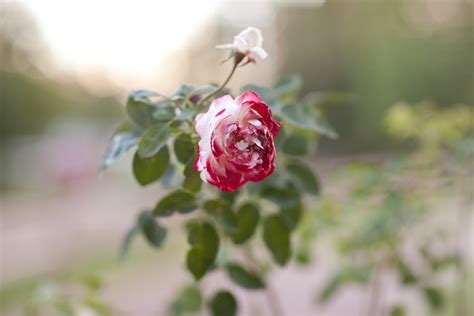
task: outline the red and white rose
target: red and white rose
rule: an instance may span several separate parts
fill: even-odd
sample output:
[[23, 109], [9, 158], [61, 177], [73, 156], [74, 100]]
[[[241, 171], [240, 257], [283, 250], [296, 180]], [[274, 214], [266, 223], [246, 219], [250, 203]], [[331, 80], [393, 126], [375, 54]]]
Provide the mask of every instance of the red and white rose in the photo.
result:
[[270, 175], [274, 170], [275, 147], [273, 142], [279, 131], [280, 123], [273, 119], [270, 108], [252, 91], [247, 91], [235, 99], [228, 95], [217, 99], [213, 101], [207, 113], [202, 113], [197, 116], [195, 129], [201, 138], [198, 144], [199, 153], [195, 161], [195, 169], [199, 172], [203, 181], [216, 186], [224, 192], [231, 192], [237, 189], [249, 181], [258, 182]]

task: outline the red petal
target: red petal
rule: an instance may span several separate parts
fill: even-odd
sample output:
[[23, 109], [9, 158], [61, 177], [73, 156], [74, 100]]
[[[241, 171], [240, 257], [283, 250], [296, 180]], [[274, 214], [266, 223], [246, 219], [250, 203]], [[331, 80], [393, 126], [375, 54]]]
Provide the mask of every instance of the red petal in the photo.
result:
[[249, 102], [249, 101], [257, 103], [264, 103], [254, 91], [250, 90], [248, 90], [242, 94], [236, 99], [236, 103], [239, 105], [241, 105], [245, 102]]

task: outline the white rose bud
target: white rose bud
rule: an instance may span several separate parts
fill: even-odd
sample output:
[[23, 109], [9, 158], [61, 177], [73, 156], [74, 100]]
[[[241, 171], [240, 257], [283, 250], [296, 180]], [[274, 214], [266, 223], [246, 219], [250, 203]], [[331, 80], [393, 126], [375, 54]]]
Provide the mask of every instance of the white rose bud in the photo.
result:
[[262, 59], [266, 59], [268, 55], [266, 51], [262, 47], [263, 42], [263, 38], [260, 30], [256, 28], [252, 27], [247, 27], [247, 28], [234, 37], [233, 43], [218, 45], [217, 44], [216, 48], [223, 49], [231, 49], [232, 53], [231, 57], [234, 55], [239, 62], [244, 58], [247, 57], [246, 63], [256, 63], [256, 56]]

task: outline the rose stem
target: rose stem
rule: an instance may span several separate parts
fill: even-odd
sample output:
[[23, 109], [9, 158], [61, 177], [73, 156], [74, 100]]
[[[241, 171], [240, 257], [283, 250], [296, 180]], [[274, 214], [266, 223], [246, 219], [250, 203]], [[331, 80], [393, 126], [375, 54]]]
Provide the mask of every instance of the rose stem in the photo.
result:
[[230, 73], [222, 85], [218, 87], [219, 88], [207, 96], [198, 103], [196, 107], [197, 107], [199, 110], [201, 106], [205, 104], [206, 100], [207, 101], [222, 90], [227, 84], [230, 80], [234, 73], [237, 67], [241, 60], [242, 59], [238, 60], [238, 58], [235, 58], [234, 64]]
[[[270, 309], [273, 316], [283, 316], [283, 308], [276, 291], [270, 283], [269, 279], [265, 277], [265, 285], [268, 303]], [[252, 266], [252, 270], [259, 275], [265, 274], [261, 271], [259, 262], [255, 257], [252, 250], [250, 246], [246, 246], [244, 250], [246, 257]]]

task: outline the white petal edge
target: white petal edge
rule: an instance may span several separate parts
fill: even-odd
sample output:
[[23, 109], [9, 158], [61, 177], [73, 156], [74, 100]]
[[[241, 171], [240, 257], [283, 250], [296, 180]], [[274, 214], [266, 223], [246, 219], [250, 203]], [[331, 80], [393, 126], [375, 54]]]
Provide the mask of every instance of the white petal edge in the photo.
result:
[[262, 48], [260, 47], [255, 47], [251, 49], [251, 52], [255, 53], [257, 55], [263, 60], [267, 58], [268, 56], [267, 52]]

